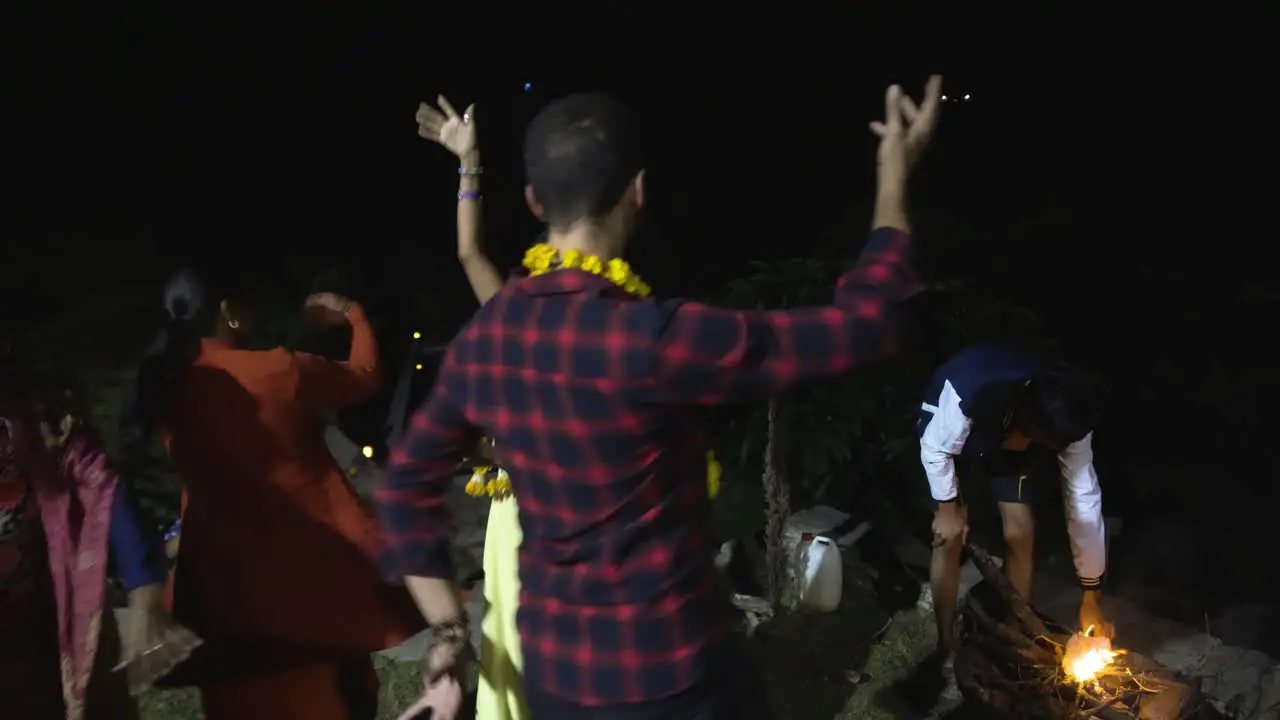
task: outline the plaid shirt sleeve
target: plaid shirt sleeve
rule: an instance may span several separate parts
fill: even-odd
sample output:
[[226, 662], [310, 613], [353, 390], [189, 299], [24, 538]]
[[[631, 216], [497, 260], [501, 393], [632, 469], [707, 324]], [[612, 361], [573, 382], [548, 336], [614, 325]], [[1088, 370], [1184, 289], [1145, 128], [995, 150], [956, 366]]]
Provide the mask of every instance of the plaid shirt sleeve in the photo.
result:
[[459, 465], [479, 441], [479, 433], [467, 420], [448, 394], [447, 375], [452, 362], [446, 359], [437, 382], [425, 404], [414, 414], [406, 431], [391, 452], [381, 483], [374, 491], [374, 506], [383, 527], [386, 546], [380, 564], [385, 579], [399, 583], [406, 575], [454, 580], [455, 576], [450, 540], [454, 534], [455, 524], [446, 502], [451, 483]]
[[686, 301], [664, 307], [667, 314], [659, 319], [654, 376], [662, 402], [714, 404], [745, 401], [781, 393], [800, 382], [814, 378], [841, 374], [855, 367], [889, 358], [898, 351], [898, 305], [918, 290], [912, 258], [912, 243], [910, 235], [892, 228], [874, 229], [856, 264], [838, 280], [833, 306], [777, 311], [734, 311]]

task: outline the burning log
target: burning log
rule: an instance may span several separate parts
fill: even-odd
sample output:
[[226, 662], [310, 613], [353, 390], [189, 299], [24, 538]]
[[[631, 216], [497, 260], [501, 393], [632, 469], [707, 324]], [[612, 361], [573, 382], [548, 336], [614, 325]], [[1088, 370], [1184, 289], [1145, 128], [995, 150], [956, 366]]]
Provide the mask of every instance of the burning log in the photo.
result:
[[968, 593], [958, 611], [955, 630], [958, 644], [955, 667], [957, 681], [967, 700], [993, 717], [1044, 718], [1101, 718], [1105, 720], [1176, 720], [1193, 717], [1213, 717], [1212, 711], [1200, 698], [1197, 684], [1140, 654], [1112, 649], [1108, 640], [1070, 631], [1043, 618], [1016, 592], [985, 550], [970, 543], [966, 549], [985, 580]]

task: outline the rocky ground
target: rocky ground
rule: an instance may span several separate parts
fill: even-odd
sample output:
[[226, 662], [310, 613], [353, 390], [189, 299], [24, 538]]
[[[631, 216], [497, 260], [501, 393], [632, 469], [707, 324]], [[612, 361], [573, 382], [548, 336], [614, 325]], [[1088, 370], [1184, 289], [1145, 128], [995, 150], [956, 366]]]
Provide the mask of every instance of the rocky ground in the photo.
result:
[[[927, 575], [929, 547], [900, 533], [893, 535], [864, 527], [844, 550], [845, 592], [840, 608], [834, 613], [787, 615], [761, 627], [756, 643], [780, 717], [786, 720], [870, 720], [928, 717], [932, 675], [920, 669], [936, 642], [929, 594], [921, 582]], [[1184, 530], [1154, 521], [1139, 529], [1113, 533], [1109, 611], [1118, 628], [1117, 644], [1146, 654], [1201, 681], [1204, 692], [1230, 718], [1280, 718], [1280, 676], [1271, 639], [1276, 635], [1275, 603], [1218, 604], [1201, 609], [1204, 623], [1189, 622], [1200, 596], [1167, 579], [1187, 576], [1186, 559], [1192, 551], [1178, 544], [1203, 542]], [[418, 662], [429, 638], [426, 633], [375, 657], [384, 686], [381, 717], [390, 718], [419, 691]], [[1038, 568], [1033, 601], [1040, 611], [1071, 627], [1079, 596], [1068, 557], [1050, 549]], [[488, 502], [464, 495], [465, 477], [458, 477], [450, 499], [460, 524], [455, 548], [461, 576], [474, 577], [481, 567]], [[153, 693], [143, 700], [144, 719], [193, 720], [201, 716], [191, 692]], [[358, 487], [368, 488], [376, 478], [376, 468], [351, 457], [351, 447], [340, 453], [356, 470], [352, 477]], [[469, 607], [477, 646], [484, 602], [478, 585]], [[976, 568], [965, 567], [966, 588], [978, 580]]]
[[[1138, 537], [1126, 538], [1120, 533], [1111, 549], [1112, 576], [1106, 594], [1106, 610], [1117, 629], [1116, 646], [1138, 651], [1178, 671], [1200, 680], [1202, 690], [1217, 709], [1232, 718], [1280, 719], [1280, 662], [1266, 652], [1268, 636], [1274, 633], [1275, 604], [1247, 603], [1226, 606], [1203, 614], [1203, 625], [1193, 625], [1185, 621], [1185, 612], [1172, 612], [1190, 602], [1188, 594], [1178, 592], [1176, 583], [1157, 582], [1150, 569], [1160, 570], [1156, 558], [1167, 556], [1173, 532], [1166, 524], [1158, 522], [1149, 524]], [[1037, 568], [1032, 600], [1036, 609], [1069, 628], [1078, 626], [1075, 616], [1082, 591], [1071, 581], [1074, 577], [1069, 557], [1060, 555], [1044, 558]], [[901, 559], [925, 578], [930, 550], [922, 543], [904, 541], [895, 548]], [[981, 577], [970, 563], [964, 569], [963, 590], [973, 586]], [[1179, 572], [1179, 567], [1164, 568], [1170, 578]], [[926, 593], [921, 605], [931, 604]]]

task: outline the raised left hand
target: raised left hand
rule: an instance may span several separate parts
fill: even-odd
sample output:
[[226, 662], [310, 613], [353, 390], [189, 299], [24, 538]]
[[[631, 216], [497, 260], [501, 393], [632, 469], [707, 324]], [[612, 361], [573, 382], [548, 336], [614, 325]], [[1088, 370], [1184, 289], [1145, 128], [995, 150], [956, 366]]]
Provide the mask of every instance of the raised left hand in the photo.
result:
[[881, 139], [878, 154], [880, 182], [905, 183], [907, 176], [931, 140], [936, 128], [940, 104], [942, 77], [934, 74], [927, 81], [922, 103], [918, 105], [895, 84], [886, 91], [886, 103], [885, 120], [872, 122], [869, 128]]
[[329, 292], [311, 294], [305, 301], [303, 307], [304, 313], [308, 318], [326, 325], [337, 325], [346, 322], [346, 314], [357, 306], [356, 302], [348, 298]]
[[1101, 597], [1099, 592], [1095, 590], [1084, 591], [1079, 611], [1080, 631], [1085, 632], [1092, 628], [1091, 635], [1110, 638], [1114, 638], [1114, 625], [1108, 621], [1102, 608]]
[[420, 104], [415, 117], [418, 125], [418, 134], [422, 137], [438, 143], [461, 159], [477, 150], [477, 143], [474, 105], [469, 106], [460, 116], [443, 95], [437, 97], [438, 109], [425, 103]]
[[122, 659], [116, 669], [127, 671], [130, 694], [137, 695], [188, 657], [203, 642], [192, 631], [174, 621], [163, 605], [163, 584], [156, 584], [131, 591], [122, 636]]

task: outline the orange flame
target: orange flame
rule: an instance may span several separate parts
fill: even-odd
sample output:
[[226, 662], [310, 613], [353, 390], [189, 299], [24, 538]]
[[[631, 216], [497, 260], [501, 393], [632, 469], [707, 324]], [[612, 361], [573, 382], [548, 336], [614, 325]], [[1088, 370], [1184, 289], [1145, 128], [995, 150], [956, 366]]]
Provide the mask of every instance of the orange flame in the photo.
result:
[[1063, 660], [1063, 667], [1068, 677], [1074, 681], [1083, 683], [1094, 680], [1113, 663], [1120, 652], [1112, 649], [1109, 638], [1091, 635], [1094, 627], [1090, 626], [1084, 632], [1073, 635], [1068, 641]]

